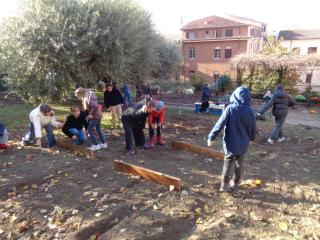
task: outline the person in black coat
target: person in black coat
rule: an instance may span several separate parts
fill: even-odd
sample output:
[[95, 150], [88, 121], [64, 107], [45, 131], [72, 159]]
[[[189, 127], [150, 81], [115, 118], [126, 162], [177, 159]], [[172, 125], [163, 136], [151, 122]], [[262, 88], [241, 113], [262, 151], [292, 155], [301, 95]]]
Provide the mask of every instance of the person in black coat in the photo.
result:
[[278, 142], [282, 142], [286, 139], [283, 135], [283, 126], [285, 122], [288, 112], [289, 107], [293, 107], [295, 104], [295, 102], [292, 97], [288, 95], [282, 85], [280, 85], [280, 84], [276, 86], [274, 93], [271, 98], [263, 107], [257, 114], [259, 116], [264, 114], [268, 109], [272, 107], [272, 113], [275, 118], [276, 125], [272, 131], [270, 138], [266, 141], [270, 144], [273, 144], [275, 140], [278, 140]]
[[106, 88], [104, 94], [104, 102], [106, 109], [110, 109], [112, 114], [112, 120], [113, 128], [116, 128], [117, 124], [118, 123], [119, 123], [119, 127], [122, 128], [121, 120], [122, 110], [122, 105], [124, 102], [123, 96], [122, 95], [119, 90], [114, 87], [111, 83], [106, 84]]
[[145, 139], [143, 130], [144, 130], [147, 118], [151, 112], [155, 111], [155, 103], [150, 99], [148, 100], [144, 100], [131, 107], [130, 107], [123, 112], [122, 119], [123, 127], [125, 131], [126, 151], [128, 155], [134, 154], [132, 143], [132, 136], [134, 139], [135, 143], [137, 147], [145, 147]]
[[81, 108], [78, 106], [73, 106], [69, 109], [71, 110], [71, 114], [68, 116], [66, 121], [62, 129], [62, 132], [66, 135], [71, 138], [75, 136], [76, 138], [75, 144], [79, 145], [86, 141], [87, 140], [86, 135], [83, 129], [84, 127], [87, 131], [88, 125], [88, 123], [86, 119], [87, 115], [85, 112], [81, 111]]

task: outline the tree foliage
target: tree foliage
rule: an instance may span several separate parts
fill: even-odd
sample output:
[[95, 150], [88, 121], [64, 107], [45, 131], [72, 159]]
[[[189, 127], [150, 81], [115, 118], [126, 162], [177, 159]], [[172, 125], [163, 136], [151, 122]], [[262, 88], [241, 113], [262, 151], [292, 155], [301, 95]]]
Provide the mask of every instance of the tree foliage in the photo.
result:
[[314, 65], [320, 60], [315, 56], [301, 56], [286, 50], [274, 36], [268, 36], [265, 41], [262, 51], [257, 54], [243, 54], [236, 56], [233, 60], [233, 66], [241, 72], [241, 82], [247, 85], [250, 90], [252, 90], [253, 94], [260, 94], [270, 90], [274, 89], [276, 85], [281, 84], [285, 86], [288, 91], [294, 93], [296, 84], [299, 80], [299, 77], [296, 72], [295, 68], [302, 66]]
[[69, 89], [77, 86], [92, 87], [101, 79], [106, 78], [116, 82], [139, 82], [157, 73], [159, 77], [169, 74], [173, 66], [177, 64], [172, 56], [176, 54], [168, 41], [154, 30], [150, 14], [143, 9], [133, 1], [125, 0], [114, 1], [110, 0], [25, 0], [20, 16], [9, 19], [1, 26], [0, 39], [0, 59], [10, 79], [10, 87], [15, 89], [27, 100], [37, 100], [45, 98], [62, 100], [68, 95]]

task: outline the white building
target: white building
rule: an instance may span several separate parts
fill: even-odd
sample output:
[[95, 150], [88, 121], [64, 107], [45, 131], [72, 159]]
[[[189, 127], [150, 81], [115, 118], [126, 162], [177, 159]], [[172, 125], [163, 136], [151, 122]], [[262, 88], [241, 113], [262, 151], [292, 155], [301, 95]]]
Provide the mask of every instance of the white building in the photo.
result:
[[[278, 38], [280, 41], [281, 45], [288, 49], [290, 51], [295, 51], [300, 54], [320, 54], [320, 29], [316, 29], [312, 30], [284, 30], [279, 32]], [[305, 68], [298, 70], [301, 80], [301, 81], [298, 85], [298, 89], [302, 91], [308, 86], [311, 86], [314, 91], [320, 92], [320, 65], [319, 67]]]

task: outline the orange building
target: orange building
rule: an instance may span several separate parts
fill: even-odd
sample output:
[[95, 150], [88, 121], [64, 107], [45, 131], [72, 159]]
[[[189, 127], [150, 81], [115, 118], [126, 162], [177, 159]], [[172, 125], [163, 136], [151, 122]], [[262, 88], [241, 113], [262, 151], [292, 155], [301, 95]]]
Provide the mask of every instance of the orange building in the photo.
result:
[[245, 18], [227, 15], [229, 17], [224, 17], [212, 16], [190, 22], [185, 25], [181, 28], [182, 34], [183, 67], [182, 71], [183, 79], [188, 80], [193, 76], [202, 78], [208, 82], [212, 82], [217, 79], [220, 75], [225, 74], [229, 75], [233, 81], [236, 79], [236, 71], [231, 69], [230, 61], [232, 57], [238, 54], [243, 53], [257, 52], [261, 50], [263, 43], [263, 39], [266, 33], [266, 24]]

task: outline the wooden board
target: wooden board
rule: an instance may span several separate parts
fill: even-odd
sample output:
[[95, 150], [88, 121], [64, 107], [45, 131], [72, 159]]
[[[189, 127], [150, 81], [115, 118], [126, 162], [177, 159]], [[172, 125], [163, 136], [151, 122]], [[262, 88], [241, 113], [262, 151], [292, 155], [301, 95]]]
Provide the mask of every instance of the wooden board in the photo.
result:
[[124, 173], [132, 174], [133, 175], [140, 176], [146, 180], [163, 185], [168, 186], [173, 185], [176, 190], [181, 191], [181, 179], [164, 174], [160, 172], [154, 171], [149, 169], [134, 165], [118, 160], [114, 160], [113, 167], [114, 170], [117, 171]]
[[96, 155], [95, 152], [87, 148], [79, 146], [72, 144], [72, 142], [64, 140], [58, 140], [57, 142], [57, 146], [63, 148], [67, 150], [69, 150], [77, 154], [83, 155], [84, 156], [92, 160], [94, 160], [96, 159]]
[[181, 150], [190, 152], [207, 156], [219, 160], [224, 160], [224, 153], [219, 151], [214, 150], [207, 148], [198, 146], [188, 143], [176, 141], [172, 141], [172, 148], [176, 150]]

